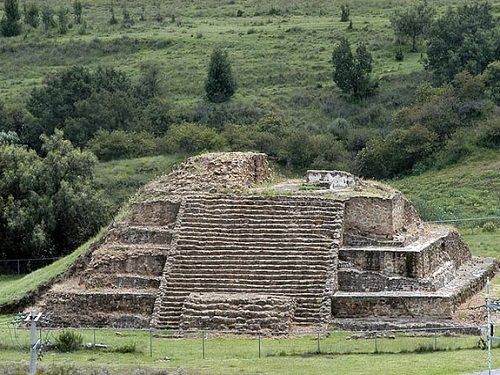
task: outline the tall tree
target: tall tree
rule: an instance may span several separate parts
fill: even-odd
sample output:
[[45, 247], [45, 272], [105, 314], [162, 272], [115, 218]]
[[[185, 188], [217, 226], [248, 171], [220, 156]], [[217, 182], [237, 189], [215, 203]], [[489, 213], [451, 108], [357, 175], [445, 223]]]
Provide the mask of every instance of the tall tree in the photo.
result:
[[211, 102], [218, 103], [228, 101], [235, 93], [237, 86], [234, 78], [232, 74], [231, 66], [226, 52], [222, 51], [220, 48], [216, 48], [212, 54], [208, 70], [208, 74], [205, 86], [207, 97]]
[[360, 44], [357, 48], [355, 54], [352, 53], [350, 43], [346, 38], [342, 38], [339, 43], [334, 49], [332, 56], [332, 60], [334, 67], [333, 79], [340, 89], [345, 92], [350, 94], [355, 97], [362, 97], [367, 96], [372, 93], [374, 86], [370, 78], [370, 74], [372, 70], [372, 57], [364, 44]]
[[410, 38], [412, 42], [412, 51], [416, 51], [417, 39], [425, 34], [431, 26], [433, 17], [435, 13], [434, 9], [428, 4], [427, 0], [422, 0], [421, 2], [403, 10], [396, 11], [391, 18], [391, 24], [398, 38]]
[[473, 74], [478, 74], [483, 72], [491, 61], [500, 60], [500, 32], [497, 21], [492, 12], [492, 6], [488, 3], [477, 3], [467, 4], [454, 9], [450, 8], [432, 26], [429, 33], [429, 41], [427, 51], [427, 65], [439, 81], [451, 81], [456, 74], [464, 69]]
[[82, 23], [83, 11], [83, 7], [81, 1], [77, 0], [75, 0], [73, 4], [73, 7], [75, 19], [75, 23], [80, 24]]
[[2, 19], [0, 22], [0, 28], [1, 34], [5, 37], [10, 37], [18, 35], [21, 33], [21, 23], [20, 25], [21, 13], [19, 7], [18, 0], [5, 0], [4, 10], [4, 14]]

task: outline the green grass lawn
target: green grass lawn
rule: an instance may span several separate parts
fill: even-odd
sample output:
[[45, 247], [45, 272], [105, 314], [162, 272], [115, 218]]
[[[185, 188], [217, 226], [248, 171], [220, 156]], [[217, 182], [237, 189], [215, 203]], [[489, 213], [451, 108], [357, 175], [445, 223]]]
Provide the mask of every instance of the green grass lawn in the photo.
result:
[[[96, 342], [108, 345], [109, 349], [105, 351], [91, 350], [82, 350], [72, 353], [64, 353], [46, 352], [41, 364], [63, 364], [89, 368], [106, 367], [118, 374], [134, 368], [184, 368], [188, 373], [217, 374], [232, 374], [236, 373], [249, 374], [323, 374], [328, 373], [351, 374], [460, 374], [479, 370], [485, 367], [486, 352], [475, 348], [478, 338], [471, 336], [445, 337], [411, 337], [397, 336], [393, 338], [377, 339], [377, 343], [372, 339], [347, 340], [349, 333], [333, 332], [328, 337], [322, 336], [320, 340], [321, 355], [315, 354], [317, 350], [317, 336], [306, 336], [287, 338], [263, 338], [261, 342], [261, 358], [258, 357], [258, 339], [245, 337], [228, 337], [224, 338], [208, 337], [205, 341], [205, 359], [203, 359], [203, 343], [200, 337], [187, 339], [172, 339], [153, 337], [152, 357], [149, 350], [149, 333], [140, 331], [122, 331], [96, 330]], [[3, 349], [0, 353], [0, 367], [9, 363], [26, 360], [27, 351], [22, 349], [27, 342], [28, 335], [26, 331], [7, 332], [4, 327], [0, 341]], [[112, 350], [135, 342], [137, 352], [126, 354], [113, 353]], [[425, 353], [403, 353], [434, 345], [441, 351]], [[85, 330], [83, 334], [85, 343], [93, 343], [93, 330]], [[494, 350], [494, 360], [498, 363], [500, 359], [500, 350]], [[54, 335], [42, 331], [42, 338], [53, 339]], [[376, 345], [379, 354], [373, 353]]]

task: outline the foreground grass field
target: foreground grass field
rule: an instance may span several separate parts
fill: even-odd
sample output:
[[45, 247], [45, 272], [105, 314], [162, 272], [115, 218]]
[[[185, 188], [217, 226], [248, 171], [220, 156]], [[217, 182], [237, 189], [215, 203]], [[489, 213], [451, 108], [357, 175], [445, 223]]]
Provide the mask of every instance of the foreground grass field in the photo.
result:
[[[485, 368], [486, 352], [476, 348], [478, 338], [473, 336], [455, 337], [403, 337], [371, 339], [348, 340], [349, 334], [334, 332], [320, 339], [321, 354], [317, 354], [317, 336], [307, 336], [288, 338], [263, 338], [261, 342], [261, 358], [258, 357], [258, 338], [238, 337], [219, 338], [209, 337], [204, 341], [205, 355], [203, 359], [203, 342], [200, 337], [189, 339], [172, 339], [153, 337], [152, 357], [149, 350], [149, 332], [97, 330], [95, 342], [109, 345], [107, 350], [82, 350], [72, 353], [45, 352], [41, 365], [61, 365], [92, 369], [103, 367], [111, 370], [115, 374], [132, 373], [133, 369], [161, 368], [182, 369], [187, 373], [206, 374], [323, 374], [327, 373], [352, 374], [424, 374], [445, 375], [469, 373]], [[27, 341], [27, 332], [6, 333], [4, 328], [0, 346], [0, 367], [16, 362], [26, 361], [27, 351], [22, 349]], [[136, 353], [121, 354], [114, 351], [135, 343]], [[93, 343], [93, 330], [82, 331], [85, 343]], [[494, 352], [494, 361], [500, 362], [500, 352], [497, 348]], [[434, 346], [441, 351], [426, 352]], [[42, 336], [47, 337], [45, 331]]]

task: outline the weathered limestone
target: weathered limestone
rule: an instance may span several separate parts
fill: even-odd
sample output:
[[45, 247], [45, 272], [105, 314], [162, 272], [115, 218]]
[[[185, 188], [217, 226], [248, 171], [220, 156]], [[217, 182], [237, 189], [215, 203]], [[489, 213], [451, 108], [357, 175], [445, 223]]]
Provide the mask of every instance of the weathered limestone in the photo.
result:
[[182, 331], [199, 330], [210, 330], [226, 332], [254, 333], [258, 332], [262, 334], [275, 335], [287, 334], [293, 321], [296, 304], [294, 299], [288, 297], [250, 293], [191, 293], [183, 303], [180, 321], [180, 327]]
[[265, 155], [256, 153], [215, 153], [190, 158], [177, 170], [148, 184], [101, 241], [80, 260], [72, 276], [55, 285], [44, 296], [39, 305], [60, 326], [158, 327], [184, 331], [206, 329], [247, 333], [284, 334], [297, 325], [322, 325], [336, 320], [344, 327], [389, 326], [406, 320], [437, 326], [449, 324], [459, 305], [479, 291], [496, 269], [495, 260], [474, 258], [454, 228], [424, 224], [409, 201], [392, 188], [376, 182], [364, 180], [342, 171], [308, 171], [306, 182], [291, 180], [271, 185], [253, 186], [269, 179], [270, 171]]

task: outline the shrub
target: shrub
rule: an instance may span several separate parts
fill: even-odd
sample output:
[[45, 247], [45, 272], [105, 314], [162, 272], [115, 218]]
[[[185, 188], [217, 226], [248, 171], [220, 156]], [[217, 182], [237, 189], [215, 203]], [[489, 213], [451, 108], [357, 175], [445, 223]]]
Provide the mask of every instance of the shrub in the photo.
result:
[[42, 6], [42, 24], [43, 22], [45, 32], [47, 32], [51, 29], [56, 27], [56, 23], [54, 19], [54, 10], [47, 5]]
[[479, 145], [491, 148], [500, 148], [500, 115], [496, 114], [486, 121], [483, 125], [479, 127], [478, 132], [478, 141]]
[[198, 152], [206, 150], [221, 150], [226, 144], [225, 138], [214, 130], [205, 126], [199, 125], [192, 123], [185, 123], [187, 124], [176, 125], [171, 127], [163, 141], [164, 146], [162, 147], [168, 152], [184, 152], [189, 153]]
[[124, 354], [129, 353], [135, 353], [137, 352], [136, 343], [134, 342], [135, 343], [130, 343], [119, 346], [111, 350], [113, 351], [111, 352]]
[[410, 38], [412, 42], [412, 51], [416, 51], [416, 45], [417, 39], [425, 34], [431, 26], [432, 20], [435, 13], [434, 9], [430, 6], [426, 0], [422, 0], [419, 4], [416, 4], [406, 9], [396, 11], [391, 18], [391, 24], [398, 38], [399, 39], [406, 38]]
[[117, 159], [133, 158], [152, 155], [158, 152], [155, 140], [152, 135], [146, 132], [141, 132], [137, 133], [133, 132], [126, 132], [122, 130], [111, 131], [99, 130], [89, 144], [90, 149], [100, 160], [107, 161]]
[[496, 224], [490, 221], [491, 222], [485, 222], [487, 223], [483, 224], [482, 229], [484, 232], [494, 232], [496, 229]]
[[24, 20], [26, 24], [34, 28], [38, 28], [40, 21], [40, 11], [37, 4], [35, 3], [29, 3], [26, 7], [25, 9]]
[[83, 336], [77, 332], [67, 330], [62, 332], [56, 336], [54, 346], [57, 351], [65, 353], [68, 352], [72, 352], [78, 350], [82, 347], [83, 341]]

